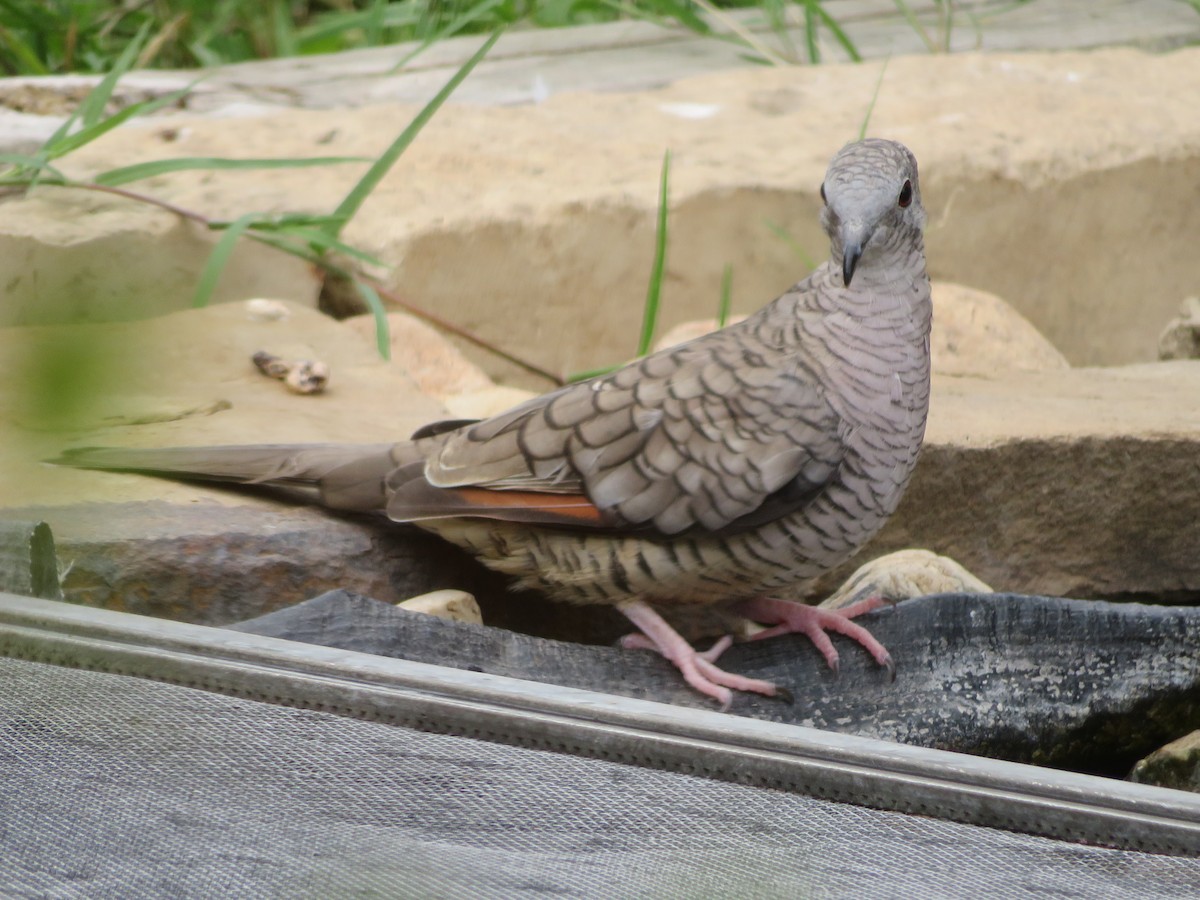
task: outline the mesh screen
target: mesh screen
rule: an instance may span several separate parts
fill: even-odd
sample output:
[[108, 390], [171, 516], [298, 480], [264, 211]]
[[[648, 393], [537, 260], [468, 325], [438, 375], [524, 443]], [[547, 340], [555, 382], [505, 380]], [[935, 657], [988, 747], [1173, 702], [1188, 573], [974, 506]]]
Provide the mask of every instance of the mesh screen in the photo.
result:
[[128, 677], [0, 658], [0, 895], [16, 897], [489, 897], [537, 895], [592, 897], [835, 896], [1178, 898], [1200, 890], [1200, 860], [1094, 848], [984, 828], [849, 806], [776, 791], [286, 708]]

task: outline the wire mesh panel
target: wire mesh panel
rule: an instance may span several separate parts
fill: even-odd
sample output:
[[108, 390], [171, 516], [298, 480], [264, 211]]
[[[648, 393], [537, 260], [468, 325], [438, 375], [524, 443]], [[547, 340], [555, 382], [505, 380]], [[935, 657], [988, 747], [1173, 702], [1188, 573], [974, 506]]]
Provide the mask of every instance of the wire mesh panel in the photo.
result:
[[773, 790], [293, 709], [134, 678], [0, 658], [0, 895], [21, 897], [397, 896], [401, 897], [560, 896], [980, 896], [1180, 897], [1200, 891], [1200, 860], [1090, 847], [974, 826], [835, 803]]

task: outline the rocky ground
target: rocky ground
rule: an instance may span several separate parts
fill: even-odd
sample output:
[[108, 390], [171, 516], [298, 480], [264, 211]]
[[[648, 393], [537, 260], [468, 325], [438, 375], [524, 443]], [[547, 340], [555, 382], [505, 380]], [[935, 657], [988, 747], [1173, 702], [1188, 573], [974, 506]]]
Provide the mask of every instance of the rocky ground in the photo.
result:
[[[1128, 50], [895, 58], [888, 64], [869, 132], [907, 141], [921, 160], [936, 311], [934, 389], [926, 452], [898, 516], [857, 561], [914, 545], [950, 555], [997, 590], [1053, 596], [1190, 602], [1200, 597], [1199, 467], [1200, 361], [1155, 362], [1160, 333], [1200, 283], [1195, 253], [1200, 176], [1200, 48], [1155, 55]], [[393, 317], [393, 361], [378, 358], [369, 320], [334, 321], [313, 311], [320, 285], [306, 265], [251, 245], [240, 250], [210, 309], [186, 309], [212, 237], [169, 213], [103, 195], [45, 189], [5, 200], [0, 229], [0, 275], [5, 281], [0, 350], [11, 374], [0, 386], [0, 516], [52, 524], [70, 600], [221, 625], [343, 587], [388, 601], [446, 586], [478, 593], [488, 621], [542, 634], [567, 634], [581, 625], [560, 610], [513, 605], [497, 582], [417, 532], [323, 515], [267, 497], [43, 465], [65, 446], [395, 440], [432, 418], [486, 414], [548, 385], [474, 349], [454, 345], [409, 318]], [[657, 180], [663, 150], [672, 149], [671, 234], [663, 327], [713, 315], [723, 267], [733, 266], [735, 311], [752, 311], [806, 272], [796, 250], [821, 259], [817, 189], [830, 154], [857, 133], [882, 69], [873, 64], [713, 72], [642, 92], [561, 93], [525, 106], [448, 105], [351, 223], [346, 238], [389, 263], [388, 284], [406, 298], [553, 372], [574, 371], [623, 360], [633, 347], [652, 249]], [[376, 155], [417, 108], [391, 103], [356, 108], [178, 116], [119, 130], [61, 162], [77, 175], [165, 156]], [[329, 211], [361, 171], [360, 166], [312, 170], [159, 176], [137, 188], [215, 219], [253, 211]], [[295, 395], [251, 366], [256, 350], [329, 364], [328, 391]], [[853, 565], [813, 590], [828, 594]], [[246, 305], [249, 297], [278, 298], [284, 306]], [[602, 636], [612, 622], [583, 629]]]

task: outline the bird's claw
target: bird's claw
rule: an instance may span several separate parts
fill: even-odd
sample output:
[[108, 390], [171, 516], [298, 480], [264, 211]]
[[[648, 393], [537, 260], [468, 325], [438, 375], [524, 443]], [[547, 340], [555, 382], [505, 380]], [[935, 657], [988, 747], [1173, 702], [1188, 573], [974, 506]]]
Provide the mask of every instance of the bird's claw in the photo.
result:
[[737, 608], [740, 613], [757, 622], [774, 623], [769, 627], [751, 637], [754, 641], [781, 634], [798, 633], [806, 635], [822, 655], [835, 676], [840, 673], [839, 655], [827, 633], [831, 631], [848, 637], [862, 645], [878, 664], [886, 670], [889, 683], [895, 679], [895, 665], [888, 651], [865, 628], [851, 621], [855, 617], [887, 605], [889, 601], [877, 594], [836, 610], [814, 607], [791, 601], [772, 598], [760, 598], [743, 603]]

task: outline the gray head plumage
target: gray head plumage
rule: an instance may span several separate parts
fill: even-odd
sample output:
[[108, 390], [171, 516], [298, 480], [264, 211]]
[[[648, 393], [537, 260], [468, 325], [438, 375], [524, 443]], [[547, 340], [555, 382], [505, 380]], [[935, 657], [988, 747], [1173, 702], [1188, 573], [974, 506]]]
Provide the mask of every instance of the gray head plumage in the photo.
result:
[[868, 139], [846, 145], [831, 161], [821, 191], [825, 204], [821, 214], [821, 224], [831, 239], [834, 257], [842, 266], [844, 283], [849, 286], [855, 272], [865, 259], [869, 261], [876, 252], [901, 240], [918, 239], [927, 219], [921, 200], [916, 158], [902, 143], [882, 139]]

